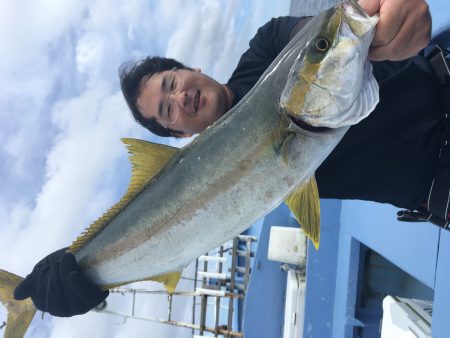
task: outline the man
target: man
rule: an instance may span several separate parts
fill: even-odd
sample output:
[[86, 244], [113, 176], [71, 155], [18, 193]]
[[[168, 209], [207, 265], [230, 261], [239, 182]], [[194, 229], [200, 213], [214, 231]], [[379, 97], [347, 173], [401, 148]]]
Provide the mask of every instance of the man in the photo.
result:
[[[374, 73], [380, 84], [381, 105], [368, 118], [352, 128], [336, 149], [317, 171], [316, 176], [321, 197], [344, 198], [356, 198], [390, 203], [402, 207], [415, 208], [424, 201], [436, 168], [442, 130], [440, 119], [441, 109], [437, 85], [432, 69], [424, 58], [416, 57], [405, 61], [374, 63]], [[228, 83], [224, 85], [201, 73], [199, 69], [191, 69], [174, 60], [162, 58], [149, 58], [140, 63], [123, 66], [120, 72], [121, 85], [125, 98], [136, 120], [155, 134], [163, 136], [187, 137], [202, 131], [228, 111], [248, 92], [272, 61], [297, 31], [301, 29], [308, 19], [287, 17], [272, 20], [261, 28], [250, 43], [250, 48], [243, 56]], [[50, 255], [36, 265], [33, 271], [15, 291], [16, 299], [32, 298], [37, 308], [58, 316], [70, 316], [86, 312], [104, 299], [108, 293], [100, 291], [79, 273], [73, 256], [61, 250]], [[427, 4], [422, 0], [361, 0], [360, 3], [369, 14], [380, 13], [380, 19], [370, 54], [373, 60], [401, 60], [414, 55], [429, 42], [431, 22]]]

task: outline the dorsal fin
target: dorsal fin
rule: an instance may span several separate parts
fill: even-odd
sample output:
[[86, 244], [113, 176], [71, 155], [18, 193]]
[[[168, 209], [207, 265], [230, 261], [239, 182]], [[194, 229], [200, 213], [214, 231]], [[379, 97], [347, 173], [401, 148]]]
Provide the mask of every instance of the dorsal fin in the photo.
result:
[[94, 222], [73, 242], [68, 251], [74, 253], [98, 234], [114, 217], [118, 215], [121, 210], [152, 180], [171, 158], [177, 153], [178, 149], [167, 145], [157, 144], [142, 140], [127, 138], [123, 138], [122, 142], [127, 145], [128, 150], [131, 155], [129, 158], [132, 165], [132, 170], [130, 182], [127, 191], [120, 201], [113, 206], [98, 219]]
[[289, 208], [293, 213], [296, 219], [301, 225], [302, 230], [313, 243], [317, 251], [319, 247], [320, 239], [320, 202], [317, 184], [314, 176], [312, 176], [308, 182], [300, 187], [289, 196], [285, 201]]

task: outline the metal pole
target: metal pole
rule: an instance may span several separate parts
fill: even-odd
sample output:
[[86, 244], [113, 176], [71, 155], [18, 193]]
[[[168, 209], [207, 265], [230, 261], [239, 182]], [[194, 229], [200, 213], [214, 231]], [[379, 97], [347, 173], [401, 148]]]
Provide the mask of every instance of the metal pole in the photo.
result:
[[251, 254], [251, 243], [252, 239], [249, 235], [246, 239], [246, 243], [247, 253], [245, 259], [245, 265], [244, 284], [244, 290], [245, 294], [248, 286], [250, 274], [250, 270]]
[[[217, 337], [217, 333], [219, 328], [220, 316], [220, 304], [221, 300], [220, 297], [216, 297], [216, 305], [215, 326], [216, 332], [215, 337]], [[218, 261], [218, 274], [222, 274], [222, 270], [223, 260], [219, 260]], [[219, 257], [222, 259], [223, 257], [223, 246], [220, 246], [219, 253]], [[221, 290], [222, 286], [222, 280], [218, 279], [218, 289]], [[225, 286], [226, 284], [226, 278], [225, 280]]]
[[[157, 290], [153, 291], [142, 289], [113, 289], [109, 291], [111, 292], [109, 293], [134, 293], [132, 292], [147, 294], [168, 294], [167, 291], [161, 290]], [[171, 295], [186, 296], [199, 296], [203, 294], [200, 292], [175, 292]], [[234, 298], [239, 299], [244, 298], [243, 295], [239, 294], [235, 294], [226, 292], [222, 295], [220, 295], [220, 297], [229, 298]], [[199, 290], [203, 290], [200, 287]], [[211, 291], [216, 291], [214, 290], [208, 290]]]
[[136, 293], [137, 292], [133, 291], [132, 296], [132, 316], [134, 316], [135, 312], [135, 297]]
[[171, 321], [171, 317], [172, 303], [172, 294], [169, 294], [168, 297], [168, 303], [169, 301], [168, 308], [168, 321]]
[[[127, 318], [142, 320], [154, 322], [171, 325], [179, 327], [190, 328], [196, 330], [200, 330], [200, 326], [195, 324], [173, 321], [162, 320], [156, 318], [136, 316], [132, 316], [128, 314], [115, 312], [109, 310], [105, 310], [101, 312], [103, 313], [120, 316]], [[227, 335], [231, 337], [243, 337], [243, 332], [238, 332], [232, 331], [219, 328], [218, 333], [223, 335]], [[215, 328], [206, 327], [203, 327], [203, 331], [214, 333], [216, 332]]]
[[[206, 295], [202, 295], [201, 300], [200, 323], [200, 335], [203, 335], [204, 329], [206, 322], [207, 302], [207, 297]], [[208, 262], [209, 261], [205, 260], [203, 266], [203, 271], [207, 271], [208, 267]], [[206, 279], [204, 276], [202, 279], [202, 287], [204, 288], [206, 285]]]
[[[195, 324], [195, 320], [196, 316], [195, 317], [196, 311], [196, 296], [195, 292], [193, 296], [192, 313], [192, 324]], [[197, 288], [197, 281], [198, 275], [197, 277], [198, 271], [198, 267], [199, 261], [200, 260], [196, 259], [195, 268], [195, 272], [194, 279], [195, 277], [194, 284], [194, 293]], [[192, 333], [194, 336], [194, 329], [192, 329]]]
[[[234, 238], [233, 241], [232, 258], [230, 282], [230, 293], [234, 293], [235, 280], [237, 259], [238, 238]], [[229, 300], [228, 315], [228, 319], [227, 328], [228, 330], [232, 329], [233, 311], [234, 303], [234, 299], [230, 298]], [[227, 335], [228, 338], [231, 336]]]

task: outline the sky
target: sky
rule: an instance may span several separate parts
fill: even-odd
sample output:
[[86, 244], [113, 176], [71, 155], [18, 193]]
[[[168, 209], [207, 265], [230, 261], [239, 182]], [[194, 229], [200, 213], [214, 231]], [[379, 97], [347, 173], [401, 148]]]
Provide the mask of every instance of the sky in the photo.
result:
[[[201, 68], [203, 72], [225, 83], [258, 27], [274, 16], [287, 15], [290, 1], [238, 0], [94, 0], [90, 1], [70, 0], [63, 1], [31, 0], [26, 3], [4, 0], [0, 4], [0, 39], [3, 45], [0, 55], [0, 231], [0, 268], [25, 276], [31, 271], [36, 262], [51, 252], [68, 245], [93, 221], [121, 197], [127, 186], [130, 169], [125, 148], [120, 141], [120, 137], [132, 137], [179, 146], [185, 143], [152, 136], [133, 121], [120, 92], [117, 71], [122, 62], [152, 55], [173, 57], [190, 66]], [[176, 329], [158, 324], [128, 320], [126, 324], [117, 324], [122, 319], [95, 313], [68, 319], [53, 318], [47, 315], [42, 319], [37, 314], [27, 337], [142, 337], [151, 332], [153, 337], [188, 337], [191, 330]], [[167, 312], [165, 297], [154, 297], [139, 305], [140, 314], [155, 317], [164, 317]], [[111, 307], [129, 309], [130, 302], [127, 297], [109, 297]], [[190, 320], [190, 301], [179, 304], [178, 320]], [[0, 323], [6, 319], [6, 311], [0, 306]], [[148, 287], [157, 289], [161, 286], [147, 283]], [[181, 288], [190, 286], [182, 283]]]

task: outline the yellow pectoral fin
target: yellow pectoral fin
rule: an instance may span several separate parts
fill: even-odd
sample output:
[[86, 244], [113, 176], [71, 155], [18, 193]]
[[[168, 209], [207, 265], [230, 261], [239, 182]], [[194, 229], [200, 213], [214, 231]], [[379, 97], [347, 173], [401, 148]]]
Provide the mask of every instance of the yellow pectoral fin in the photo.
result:
[[285, 201], [297, 220], [301, 225], [302, 230], [313, 243], [317, 251], [319, 247], [320, 239], [320, 202], [317, 184], [313, 175], [310, 180], [305, 184], [301, 186], [288, 197]]
[[161, 283], [163, 283], [168, 293], [171, 294], [174, 292], [176, 287], [178, 283], [181, 278], [181, 271], [176, 271], [178, 272], [175, 272], [159, 276], [150, 278], [149, 280]]
[[21, 301], [15, 300], [13, 293], [16, 286], [22, 282], [23, 278], [3, 270], [0, 270], [0, 301], [6, 306], [8, 315], [7, 316], [7, 324], [4, 335], [4, 338], [22, 338], [25, 334], [35, 314], [36, 310], [35, 306], [30, 298]]
[[153, 143], [137, 139], [125, 138], [121, 140], [127, 145], [130, 156], [130, 161], [132, 165], [132, 173], [130, 182], [127, 191], [120, 201], [113, 206], [98, 219], [90, 225], [88, 229], [72, 243], [68, 251], [74, 253], [81, 247], [97, 235], [114, 217], [118, 215], [123, 208], [147, 185], [173, 157], [177, 153], [179, 149], [165, 145]]
[[289, 145], [294, 137], [294, 133], [290, 133], [286, 138], [283, 143], [281, 147], [281, 152], [283, 164], [287, 166], [289, 161], [289, 153], [288, 151]]

